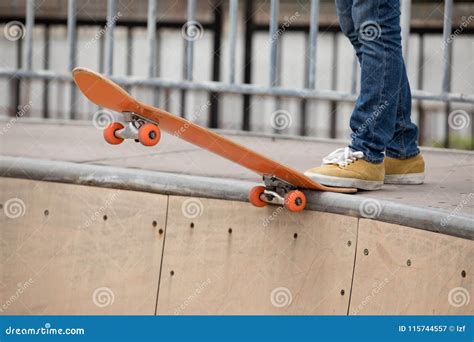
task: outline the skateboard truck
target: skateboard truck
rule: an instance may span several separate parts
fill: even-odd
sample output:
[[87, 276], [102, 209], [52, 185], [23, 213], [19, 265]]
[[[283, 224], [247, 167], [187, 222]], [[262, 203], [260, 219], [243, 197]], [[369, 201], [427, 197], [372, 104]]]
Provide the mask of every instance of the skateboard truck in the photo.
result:
[[305, 208], [306, 202], [306, 198], [303, 192], [299, 191], [295, 186], [272, 175], [263, 175], [263, 181], [266, 186], [257, 186], [251, 189], [249, 193], [249, 200], [254, 206], [263, 207], [270, 203], [282, 205], [290, 211], [295, 212], [301, 211]]
[[145, 146], [154, 146], [159, 142], [161, 135], [160, 131], [157, 125], [150, 123], [131, 112], [122, 112], [125, 119], [125, 123], [117, 122], [113, 122], [106, 127], [103, 132], [104, 138], [109, 144], [117, 145], [121, 143], [126, 139], [133, 139], [137, 142], [141, 143]]

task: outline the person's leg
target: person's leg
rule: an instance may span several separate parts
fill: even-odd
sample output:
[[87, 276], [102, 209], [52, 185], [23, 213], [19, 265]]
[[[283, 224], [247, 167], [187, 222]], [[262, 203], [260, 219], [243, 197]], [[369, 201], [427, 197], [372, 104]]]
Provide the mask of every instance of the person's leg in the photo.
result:
[[355, 29], [353, 20], [352, 15], [352, 8], [354, 0], [336, 0], [336, 11], [339, 19], [339, 23], [342, 33], [348, 38], [352, 45], [356, 53], [356, 54], [360, 64], [361, 62], [362, 53], [361, 48], [362, 46], [358, 38], [358, 34]]
[[[407, 75], [404, 63], [402, 64], [402, 76], [400, 88], [400, 94], [398, 104], [397, 117], [395, 127], [395, 132], [393, 137], [387, 145], [386, 150], [386, 155], [393, 158], [405, 159], [418, 154], [419, 150], [416, 142], [418, 135], [418, 130], [415, 124], [411, 120], [411, 93]], [[359, 39], [359, 35], [355, 28], [354, 21], [352, 17], [352, 8], [354, 0], [336, 0], [336, 9], [341, 29], [344, 34], [350, 41], [355, 51], [360, 64], [362, 66], [362, 45]]]
[[[336, 5], [342, 31], [348, 37], [355, 49], [361, 66], [361, 91], [352, 114], [350, 124], [352, 131], [352, 142], [349, 147], [338, 149], [323, 159], [323, 165], [306, 171], [305, 175], [318, 182], [330, 186], [354, 187], [367, 190], [380, 189], [383, 183], [412, 184], [419, 184], [424, 174], [424, 161], [416, 145], [417, 128], [410, 121], [411, 100], [410, 91], [402, 56], [399, 0], [376, 0], [372, 1], [354, 0], [336, 0]], [[383, 164], [386, 148], [388, 156], [416, 156], [408, 159], [398, 159], [387, 157]], [[391, 172], [387, 179], [387, 169]], [[408, 169], [412, 174], [406, 174]]]
[[403, 71], [403, 61], [401, 45], [400, 10], [399, 0], [379, 0], [375, 1], [353, 0], [352, 15], [355, 29], [358, 33], [358, 39], [361, 45], [362, 56], [361, 61], [361, 91], [350, 120], [350, 126], [353, 132], [352, 136], [351, 149], [363, 152], [365, 160], [374, 163], [381, 163], [384, 158], [385, 149], [394, 136], [399, 105], [401, 84]]
[[419, 149], [417, 144], [418, 132], [418, 128], [411, 120], [411, 93], [405, 66], [403, 63], [402, 70], [402, 77], [399, 96], [399, 104], [397, 112], [397, 116], [394, 135], [392, 139], [388, 143], [386, 149], [386, 154], [388, 157], [400, 159], [406, 159], [419, 154]]
[[[347, 147], [338, 149], [323, 159], [323, 165], [306, 171], [305, 175], [316, 181], [329, 186], [352, 187], [368, 190], [374, 190], [378, 189], [382, 186], [384, 178], [384, 166], [382, 163], [374, 164], [364, 160], [366, 154], [361, 150], [357, 150]], [[354, 5], [356, 1], [352, 0], [336, 0], [336, 7], [342, 32], [351, 42], [355, 50], [360, 64], [364, 66], [364, 57], [363, 45], [360, 39], [359, 34], [354, 21]]]
[[416, 125], [411, 121], [411, 94], [409, 84], [404, 64], [401, 86], [400, 96], [394, 135], [392, 139], [388, 144], [386, 148], [385, 171], [384, 183], [393, 184], [422, 184], [424, 180], [425, 163], [417, 145], [418, 129]]

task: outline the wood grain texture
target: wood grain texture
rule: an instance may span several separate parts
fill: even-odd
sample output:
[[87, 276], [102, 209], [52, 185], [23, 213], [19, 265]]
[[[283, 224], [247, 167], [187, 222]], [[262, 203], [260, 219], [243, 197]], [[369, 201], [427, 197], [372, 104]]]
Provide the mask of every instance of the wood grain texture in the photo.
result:
[[384, 314], [421, 315], [461, 315], [474, 314], [474, 284], [473, 280], [474, 268], [474, 241], [366, 219], [360, 219], [356, 263], [350, 314], [373, 315]]
[[295, 215], [279, 207], [256, 208], [246, 203], [217, 200], [180, 197], [170, 197], [167, 231], [158, 303], [158, 314], [347, 314], [354, 258], [357, 223], [357, 218], [307, 211]]
[[[4, 204], [0, 217], [0, 304], [4, 314], [154, 314], [163, 241], [163, 234], [159, 234], [160, 229], [164, 230], [167, 205], [167, 196], [128, 191], [5, 178], [0, 178], [0, 203]], [[24, 204], [24, 215], [14, 218], [4, 215], [10, 199], [19, 198]]]

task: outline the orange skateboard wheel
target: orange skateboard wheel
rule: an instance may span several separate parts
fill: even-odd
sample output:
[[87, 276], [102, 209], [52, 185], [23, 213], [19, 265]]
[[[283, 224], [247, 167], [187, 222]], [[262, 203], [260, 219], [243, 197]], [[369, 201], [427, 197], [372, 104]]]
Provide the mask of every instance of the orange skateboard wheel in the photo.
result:
[[117, 122], [113, 122], [110, 124], [104, 129], [103, 134], [104, 138], [108, 143], [113, 145], [117, 145], [123, 142], [124, 140], [125, 139], [116, 136], [115, 133], [117, 131], [124, 128], [124, 124]]
[[153, 124], [147, 123], [140, 127], [138, 134], [138, 138], [141, 143], [145, 146], [153, 146], [157, 144], [159, 142], [161, 135], [159, 128], [155, 125]]
[[264, 186], [256, 186], [251, 189], [248, 196], [249, 200], [251, 204], [257, 207], [263, 207], [267, 205], [268, 203], [262, 200], [260, 197], [264, 192], [265, 188]]
[[303, 192], [302, 192], [298, 190], [292, 190], [294, 191], [290, 191], [285, 195], [284, 204], [287, 209], [292, 212], [298, 212], [302, 211], [305, 207], [306, 203], [306, 198]]

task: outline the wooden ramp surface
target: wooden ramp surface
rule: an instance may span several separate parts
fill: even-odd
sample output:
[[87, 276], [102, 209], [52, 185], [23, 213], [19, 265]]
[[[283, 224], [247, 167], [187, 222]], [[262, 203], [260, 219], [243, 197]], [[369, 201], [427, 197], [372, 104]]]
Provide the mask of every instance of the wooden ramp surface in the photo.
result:
[[0, 177], [0, 304], [0, 314], [322, 314], [474, 314], [474, 307], [472, 302], [474, 241], [349, 216], [308, 211], [295, 215], [275, 206], [259, 209], [243, 202], [164, 195]]

